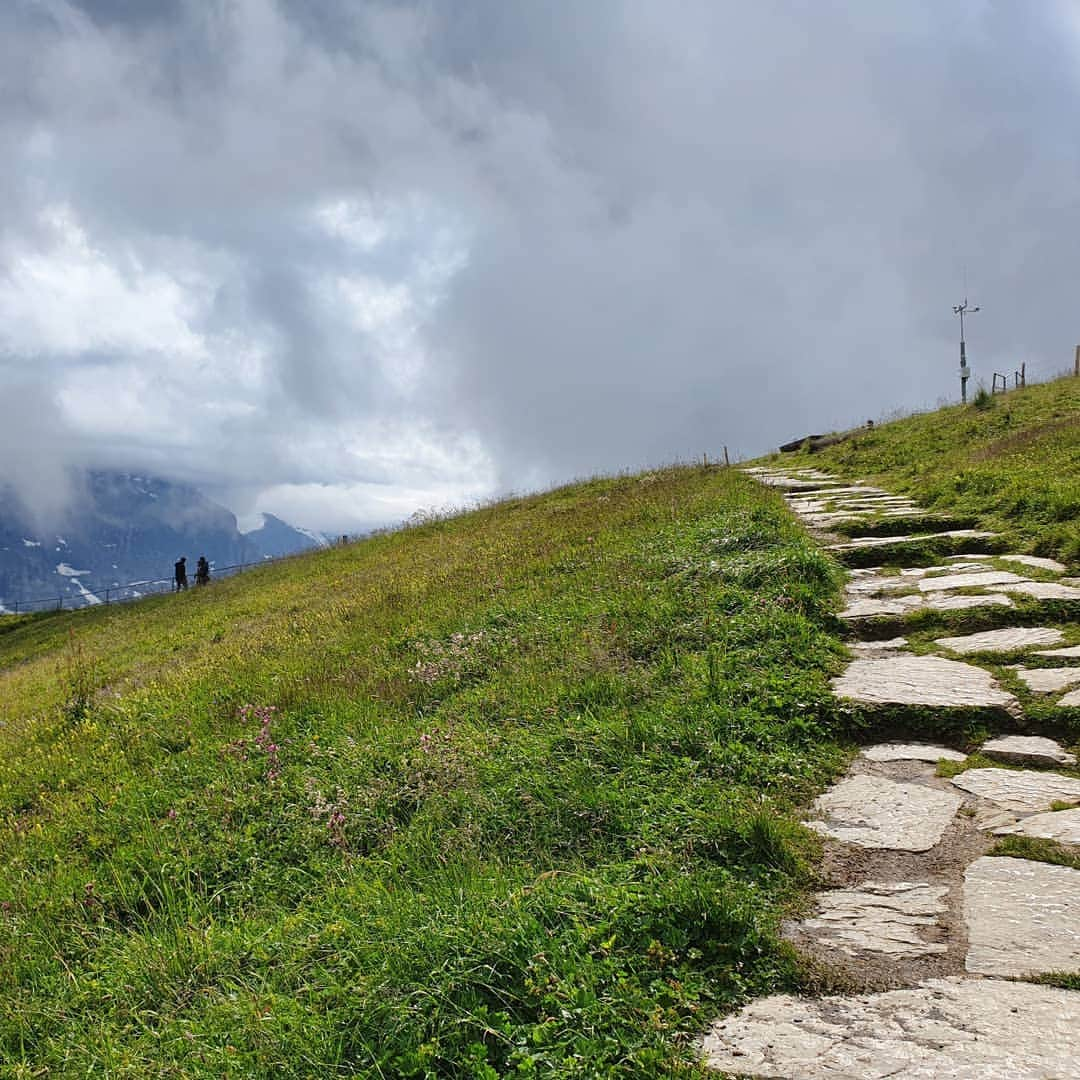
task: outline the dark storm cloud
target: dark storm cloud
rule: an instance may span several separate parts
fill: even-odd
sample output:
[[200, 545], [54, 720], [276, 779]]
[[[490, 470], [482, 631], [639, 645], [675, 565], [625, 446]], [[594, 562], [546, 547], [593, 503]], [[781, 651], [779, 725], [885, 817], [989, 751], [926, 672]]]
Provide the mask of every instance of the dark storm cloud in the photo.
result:
[[496, 490], [720, 450], [759, 452], [789, 437], [955, 394], [956, 330], [950, 309], [966, 288], [983, 307], [969, 330], [977, 376], [1019, 364], [1045, 375], [1065, 365], [1078, 331], [1071, 323], [1072, 239], [1078, 231], [1077, 18], [1068, 7], [969, 0], [867, 4], [564, 2], [542, 4], [235, 0], [162, 2], [19, 0], [0, 11], [0, 149], [12, 166], [0, 173], [0, 389], [37, 373], [40, 391], [61, 408], [50, 455], [178, 470], [249, 504], [310, 515], [303, 523], [329, 527], [402, 515], [419, 502], [460, 501]]

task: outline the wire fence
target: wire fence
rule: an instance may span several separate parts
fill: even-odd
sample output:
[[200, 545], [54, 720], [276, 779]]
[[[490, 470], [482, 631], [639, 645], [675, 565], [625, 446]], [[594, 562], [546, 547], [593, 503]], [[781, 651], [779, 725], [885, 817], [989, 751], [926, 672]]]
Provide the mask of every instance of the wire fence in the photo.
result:
[[[0, 616], [39, 612], [53, 610], [77, 610], [104, 605], [135, 601], [149, 596], [176, 591], [175, 577], [142, 580], [90, 589], [76, 577], [75, 592], [27, 600], [15, 600], [4, 606], [0, 606]], [[210, 584], [223, 577], [231, 577], [248, 570], [287, 560], [305, 552], [298, 552], [290, 554], [263, 558], [259, 561], [211, 567]], [[192, 585], [193, 589], [206, 586]]]

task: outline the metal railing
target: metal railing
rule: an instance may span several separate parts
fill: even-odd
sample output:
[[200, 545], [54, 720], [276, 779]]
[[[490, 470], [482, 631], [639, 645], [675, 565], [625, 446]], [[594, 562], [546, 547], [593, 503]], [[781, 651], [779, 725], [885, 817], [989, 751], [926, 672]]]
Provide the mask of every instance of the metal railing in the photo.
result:
[[[6, 609], [0, 609], [0, 616], [24, 614], [53, 610], [78, 610], [116, 603], [130, 602], [154, 595], [175, 591], [175, 578], [169, 577], [116, 584], [94, 589], [80, 582], [85, 592], [81, 591], [71, 594], [12, 601]], [[286, 555], [270, 557], [254, 562], [227, 565], [222, 567], [211, 566], [210, 584], [221, 578], [234, 576], [247, 570], [284, 561], [306, 553], [302, 551]], [[191, 589], [205, 586], [190, 585]]]

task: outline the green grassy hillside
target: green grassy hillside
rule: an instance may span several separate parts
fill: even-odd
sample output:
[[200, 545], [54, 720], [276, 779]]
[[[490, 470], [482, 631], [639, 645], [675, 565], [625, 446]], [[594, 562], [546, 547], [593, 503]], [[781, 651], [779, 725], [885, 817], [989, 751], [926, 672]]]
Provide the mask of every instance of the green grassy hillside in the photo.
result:
[[[212, 587], [123, 607], [0, 622], [0, 1076], [351, 1077], [585, 1077], [681, 1075], [689, 1034], [728, 1003], [801, 980], [775, 931], [782, 912], [806, 887], [815, 844], [796, 822], [797, 808], [842, 765], [826, 682], [843, 652], [829, 631], [839, 585], [838, 568], [811, 545], [775, 495], [730, 471], [673, 469], [573, 486], [283, 563]], [[1001, 423], [1005, 404], [973, 423]]]
[[893, 491], [911, 493], [927, 508], [966, 518], [1000, 532], [1020, 551], [1063, 558], [1080, 565], [1080, 379], [1068, 377], [982, 400], [981, 405], [956, 406], [891, 422], [816, 454], [777, 455], [785, 462], [812, 462], [841, 476], [879, 482]]

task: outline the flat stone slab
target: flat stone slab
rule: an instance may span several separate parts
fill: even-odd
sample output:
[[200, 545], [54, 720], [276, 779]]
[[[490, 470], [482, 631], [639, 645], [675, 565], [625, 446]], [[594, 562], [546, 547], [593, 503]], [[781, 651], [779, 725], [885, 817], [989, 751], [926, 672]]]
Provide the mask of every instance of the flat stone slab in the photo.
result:
[[1038, 838], [1055, 840], [1064, 844], [1080, 844], [1080, 808], [1036, 814], [993, 830], [996, 835], [1021, 835]]
[[863, 594], [872, 595], [884, 593], [890, 593], [912, 588], [912, 582], [900, 576], [874, 575], [856, 577], [847, 584], [845, 591], [849, 594]]
[[876, 762], [909, 761], [913, 760], [934, 763], [942, 759], [957, 762], [966, 760], [966, 754], [944, 747], [921, 744], [903, 744], [892, 743], [872, 746], [862, 750], [862, 758]]
[[923, 592], [945, 591], [964, 588], [985, 588], [991, 586], [1025, 582], [1027, 579], [1008, 571], [997, 571], [992, 570], [967, 573], [955, 573], [923, 578], [918, 581], [918, 589]]
[[829, 545], [828, 550], [841, 551], [883, 548], [895, 545], [933, 540], [966, 538], [973, 539], [985, 539], [995, 537], [996, 533], [969, 529], [970, 530], [952, 530], [930, 533], [885, 537], [866, 536], [854, 538], [848, 541]]
[[831, 682], [836, 696], [870, 704], [928, 705], [941, 707], [1008, 708], [1017, 705], [1014, 696], [1000, 688], [988, 672], [973, 665], [932, 656], [901, 656], [853, 660], [844, 673]]
[[1021, 581], [1015, 584], [990, 586], [992, 591], [1024, 595], [1037, 599], [1049, 600], [1053, 599], [1070, 600], [1080, 599], [1080, 588], [1054, 582], [1028, 581]]
[[993, 606], [1014, 607], [1013, 602], [1005, 595], [954, 595], [947, 593], [937, 593], [929, 596], [923, 606], [928, 609], [937, 611], [958, 610]]
[[990, 767], [964, 771], [950, 779], [951, 784], [969, 793], [990, 801], [1002, 809], [1021, 814], [1029, 814], [1049, 810], [1055, 802], [1080, 803], [1080, 780], [1055, 773], [1026, 770], [1010, 770]]
[[1058, 700], [1057, 706], [1072, 707], [1080, 707], [1080, 689], [1071, 691]]
[[[1029, 977], [1053, 971], [1077, 971], [1080, 967], [1080, 870], [1028, 860], [985, 856], [970, 864], [964, 875], [964, 911], [968, 932], [968, 952], [965, 963], [966, 971], [976, 974], [1015, 978]], [[1080, 1071], [1080, 1058], [1073, 1067]]]
[[901, 636], [885, 640], [853, 642], [849, 644], [849, 648], [858, 653], [871, 653], [902, 650], [907, 647], [908, 643], [907, 639]]
[[1016, 674], [1032, 691], [1042, 693], [1050, 693], [1059, 692], [1080, 682], [1080, 669], [1070, 668], [1031, 669], [1020, 666], [1012, 667]]
[[917, 784], [898, 782], [875, 776], [856, 775], [845, 778], [815, 801], [812, 809], [825, 820], [807, 822], [809, 827], [826, 836], [864, 848], [919, 852], [929, 850], [938, 843], [962, 802], [962, 798], [954, 793]]
[[1061, 574], [1067, 570], [1065, 565], [1054, 559], [1022, 554], [1005, 554], [997, 557], [1003, 560], [1014, 562], [1027, 566]]
[[902, 616], [922, 607], [922, 597], [912, 595], [886, 598], [866, 597], [852, 600], [844, 610], [839, 613], [839, 617], [846, 620], [887, 616]]
[[1021, 628], [1006, 628], [961, 636], [936, 639], [935, 644], [950, 651], [962, 654], [985, 652], [1008, 652], [1055, 644], [1061, 641], [1064, 635], [1061, 630], [1054, 628]]
[[1033, 654], [1040, 657], [1065, 659], [1070, 658], [1080, 658], [1080, 645], [1075, 646], [1070, 646], [1057, 649], [1037, 651]]
[[948, 945], [932, 939], [945, 933], [940, 926], [940, 916], [945, 913], [948, 887], [908, 882], [867, 882], [854, 889], [830, 891], [820, 895], [818, 915], [798, 924], [801, 931], [812, 936], [815, 940], [852, 956], [867, 952], [909, 957], [946, 952]]
[[1026, 764], [1052, 766], [1070, 766], [1076, 764], [1076, 756], [1051, 739], [1037, 736], [1014, 735], [996, 738], [984, 743], [980, 752], [990, 758], [1013, 764]]
[[779, 995], [755, 1001], [734, 1015], [715, 1022], [701, 1043], [706, 1065], [732, 1075], [795, 1080], [1076, 1080], [1080, 1055], [1080, 993], [1047, 986], [972, 978], [930, 980], [920, 986], [874, 994], [812, 998]]

